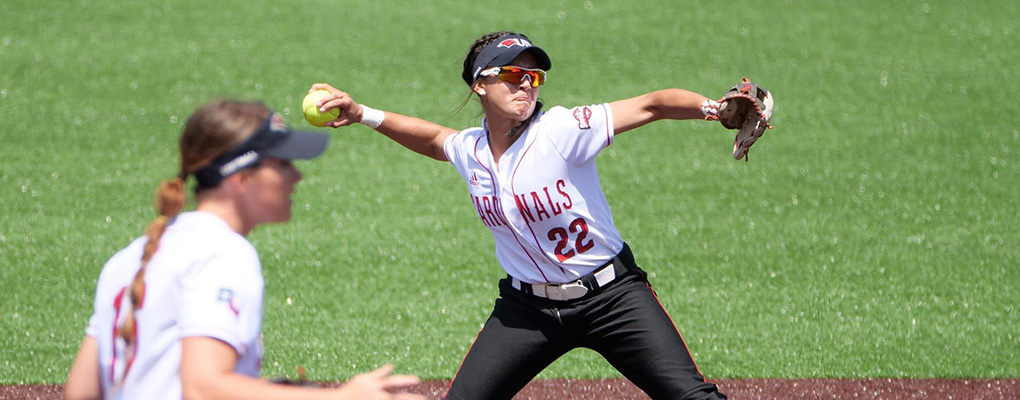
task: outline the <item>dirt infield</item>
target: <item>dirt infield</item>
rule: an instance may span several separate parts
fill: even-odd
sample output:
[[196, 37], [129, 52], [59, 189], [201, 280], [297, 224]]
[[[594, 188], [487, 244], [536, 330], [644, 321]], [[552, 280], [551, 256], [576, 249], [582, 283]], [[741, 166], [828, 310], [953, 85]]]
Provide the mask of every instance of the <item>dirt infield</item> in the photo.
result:
[[[975, 379], [960, 380], [938, 379], [817, 379], [795, 380], [757, 379], [717, 380], [715, 382], [732, 399], [1020, 399], [1020, 379], [985, 380]], [[515, 399], [520, 400], [645, 400], [650, 399], [628, 381], [620, 379], [603, 379], [599, 380], [538, 380], [528, 385]], [[0, 386], [0, 400], [61, 400], [61, 385], [46, 385], [28, 385]], [[429, 381], [412, 388], [411, 392], [425, 395], [431, 399], [440, 399], [448, 387], [449, 381]]]

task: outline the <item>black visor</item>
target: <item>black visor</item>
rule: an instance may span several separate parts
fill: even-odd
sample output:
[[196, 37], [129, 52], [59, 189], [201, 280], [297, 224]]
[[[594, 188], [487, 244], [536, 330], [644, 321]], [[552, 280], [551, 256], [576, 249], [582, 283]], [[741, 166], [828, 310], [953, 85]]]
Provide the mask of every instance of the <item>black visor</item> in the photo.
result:
[[521, 53], [525, 51], [531, 52], [536, 58], [538, 64], [538, 68], [547, 71], [551, 69], [551, 61], [548, 55], [540, 48], [531, 44], [527, 39], [522, 36], [514, 34], [509, 34], [501, 37], [486, 46], [474, 61], [471, 73], [471, 82], [466, 82], [470, 85], [479, 78], [479, 74], [487, 67], [506, 66]]
[[244, 169], [257, 165], [264, 157], [268, 157], [288, 160], [313, 158], [323, 153], [328, 143], [329, 136], [324, 134], [292, 131], [284, 124], [281, 117], [273, 112], [246, 141], [242, 142], [197, 171], [195, 173], [199, 188], [209, 188], [217, 186], [224, 178]]

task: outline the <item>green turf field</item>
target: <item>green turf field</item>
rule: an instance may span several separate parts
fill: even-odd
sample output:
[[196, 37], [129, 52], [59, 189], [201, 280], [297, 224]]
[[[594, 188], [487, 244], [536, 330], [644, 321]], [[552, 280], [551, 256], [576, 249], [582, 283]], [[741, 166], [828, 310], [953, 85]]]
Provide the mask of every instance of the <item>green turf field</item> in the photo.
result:
[[[464, 53], [475, 38], [492, 30], [521, 30], [550, 53], [554, 64], [540, 97], [549, 105], [571, 106], [615, 100], [666, 87], [683, 87], [715, 98], [745, 75], [769, 87], [777, 100], [775, 127], [752, 149], [749, 163], [731, 159], [732, 134], [714, 123], [663, 121], [620, 136], [598, 159], [603, 183], [620, 229], [679, 327], [703, 372], [711, 378], [775, 377], [1020, 377], [1020, 116], [1020, 66], [1020, 7], [1011, 1], [632, 1], [194, 1], [5, 0], [0, 3], [0, 368], [0, 383], [63, 382], [90, 313], [94, 285], [103, 261], [138, 235], [154, 214], [150, 198], [158, 182], [177, 172], [176, 139], [187, 115], [214, 96], [259, 99], [285, 114], [292, 126], [311, 129], [300, 117], [299, 103], [309, 84], [326, 80], [372, 107], [414, 115], [459, 128], [479, 124], [477, 104], [452, 112], [468, 92], [459, 75]], [[317, 380], [343, 379], [386, 362], [426, 378], [450, 378], [491, 308], [501, 273], [492, 255], [492, 238], [478, 220], [454, 167], [413, 154], [361, 125], [337, 131], [325, 156], [303, 164], [292, 223], [260, 228], [250, 238], [262, 255], [267, 290], [265, 315], [266, 375], [292, 374], [299, 363]], [[542, 377], [606, 377], [617, 373], [594, 352], [577, 351], [553, 365]]]

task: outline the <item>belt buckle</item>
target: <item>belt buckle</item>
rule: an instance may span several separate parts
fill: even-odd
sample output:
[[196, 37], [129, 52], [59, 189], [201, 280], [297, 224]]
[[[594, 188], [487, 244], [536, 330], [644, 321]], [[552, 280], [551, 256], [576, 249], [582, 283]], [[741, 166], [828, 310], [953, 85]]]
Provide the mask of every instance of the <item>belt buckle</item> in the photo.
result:
[[545, 293], [547, 298], [553, 300], [561, 301], [574, 299], [582, 297], [589, 291], [584, 285], [578, 281], [570, 283], [558, 285], [547, 285]]

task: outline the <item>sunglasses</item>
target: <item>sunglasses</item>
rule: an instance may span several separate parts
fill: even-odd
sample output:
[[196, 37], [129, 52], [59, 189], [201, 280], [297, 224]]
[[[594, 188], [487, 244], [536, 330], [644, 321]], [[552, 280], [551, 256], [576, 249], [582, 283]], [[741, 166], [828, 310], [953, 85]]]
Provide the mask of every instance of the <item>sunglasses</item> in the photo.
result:
[[479, 76], [496, 76], [499, 80], [510, 83], [517, 84], [523, 81], [525, 77], [530, 77], [531, 87], [537, 87], [545, 83], [547, 72], [540, 69], [530, 69], [512, 66], [504, 66], [502, 67], [492, 67], [481, 72]]

